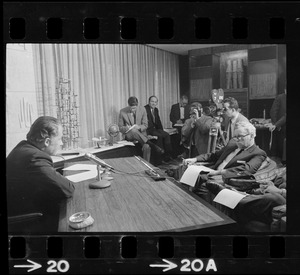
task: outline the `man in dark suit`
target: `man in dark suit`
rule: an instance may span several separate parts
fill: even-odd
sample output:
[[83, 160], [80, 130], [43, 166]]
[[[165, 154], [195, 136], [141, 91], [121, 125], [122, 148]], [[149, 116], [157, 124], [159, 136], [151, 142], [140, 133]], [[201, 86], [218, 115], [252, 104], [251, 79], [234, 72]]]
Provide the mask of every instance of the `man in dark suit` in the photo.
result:
[[271, 108], [270, 112], [271, 120], [272, 124], [270, 128], [269, 127], [270, 131], [274, 131], [273, 133], [274, 137], [272, 146], [271, 150], [272, 154], [282, 159], [286, 157], [283, 156], [284, 140], [286, 137], [286, 90], [285, 88], [284, 93], [278, 95], [274, 101]]
[[148, 103], [145, 107], [147, 113], [148, 123], [147, 134], [153, 136], [157, 136], [157, 140], [156, 145], [164, 149], [165, 153], [164, 159], [165, 161], [169, 161], [172, 159], [170, 155], [172, 151], [172, 147], [170, 137], [168, 133], [163, 130], [163, 128], [159, 114], [159, 111], [157, 107], [158, 102], [158, 98], [154, 95], [149, 97]]
[[226, 132], [226, 138], [225, 140], [227, 144], [231, 138], [232, 138], [235, 126], [235, 124], [240, 122], [243, 121], [249, 122], [249, 121], [246, 117], [241, 114], [239, 110], [239, 106], [237, 100], [231, 97], [229, 97], [223, 100], [223, 111], [225, 116], [224, 125], [224, 129]]
[[260, 167], [263, 162], [267, 157], [266, 153], [257, 146], [254, 139], [256, 134], [256, 128], [249, 122], [242, 121], [244, 122], [235, 123], [234, 136], [227, 145], [220, 150], [213, 153], [201, 154], [195, 158], [185, 159], [183, 162], [184, 165], [191, 164], [197, 162], [210, 162], [214, 163], [209, 167], [215, 170], [208, 174], [200, 175], [198, 185], [200, 185], [208, 179], [214, 176], [221, 175], [224, 180], [231, 178], [244, 178], [253, 175]]
[[133, 96], [128, 99], [128, 106], [120, 110], [119, 116], [119, 120], [118, 124], [120, 131], [124, 136], [126, 140], [131, 141], [137, 141], [142, 147], [143, 154], [143, 158], [149, 162], [150, 161], [151, 151], [153, 149], [159, 154], [163, 154], [164, 150], [150, 141], [147, 135], [148, 122], [147, 115], [145, 108], [141, 106], [138, 106], [138, 99]]
[[33, 123], [27, 136], [27, 140], [22, 141], [11, 151], [6, 160], [7, 208], [8, 216], [15, 216], [33, 213], [41, 213], [44, 215], [37, 221], [30, 224], [28, 228], [20, 227], [17, 231], [24, 232], [57, 232], [58, 228], [59, 208], [60, 203], [65, 201], [68, 198], [72, 197], [74, 190], [74, 185], [54, 169], [52, 160], [50, 156], [56, 154], [62, 144], [61, 138], [63, 133], [62, 126], [56, 118], [45, 116], [41, 116]]
[[182, 124], [186, 121], [185, 120], [189, 118], [190, 108], [188, 104], [188, 98], [186, 95], [182, 95], [180, 99], [180, 102], [173, 105], [172, 104], [170, 115], [170, 121], [172, 122], [172, 126], [173, 128], [175, 124]]

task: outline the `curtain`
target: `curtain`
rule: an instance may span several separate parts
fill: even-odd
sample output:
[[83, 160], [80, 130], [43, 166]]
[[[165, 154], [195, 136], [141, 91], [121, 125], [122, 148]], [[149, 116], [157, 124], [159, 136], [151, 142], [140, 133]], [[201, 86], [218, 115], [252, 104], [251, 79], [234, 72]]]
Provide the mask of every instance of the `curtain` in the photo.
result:
[[93, 137], [108, 136], [107, 127], [113, 123], [117, 124], [119, 111], [128, 105], [127, 101], [130, 96], [137, 96], [140, 106], [146, 105], [150, 96], [155, 94], [158, 98], [158, 107], [163, 126], [167, 128], [171, 127], [169, 116], [171, 105], [179, 101], [179, 70], [178, 55], [144, 45], [136, 44], [33, 44], [34, 59], [37, 90], [38, 108], [39, 115], [49, 115], [57, 117], [57, 110], [55, 98], [59, 78], [69, 79], [74, 94], [78, 95], [79, 111], [79, 118], [80, 148], [91, 147]]

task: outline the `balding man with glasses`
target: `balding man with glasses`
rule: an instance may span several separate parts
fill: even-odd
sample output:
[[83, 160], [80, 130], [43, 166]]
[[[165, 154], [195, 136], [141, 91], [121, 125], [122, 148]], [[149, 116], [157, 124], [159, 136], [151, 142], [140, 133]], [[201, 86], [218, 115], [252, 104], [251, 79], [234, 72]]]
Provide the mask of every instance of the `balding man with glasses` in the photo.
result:
[[206, 174], [200, 174], [195, 188], [205, 182], [210, 178], [214, 176], [221, 175], [224, 180], [231, 178], [247, 178], [254, 174], [260, 167], [263, 162], [267, 157], [267, 154], [255, 144], [256, 128], [249, 122], [243, 121], [235, 124], [234, 135], [225, 147], [220, 150], [213, 153], [202, 154], [194, 158], [185, 159], [183, 162], [184, 166], [198, 162], [207, 162], [212, 163], [209, 167], [214, 170]]

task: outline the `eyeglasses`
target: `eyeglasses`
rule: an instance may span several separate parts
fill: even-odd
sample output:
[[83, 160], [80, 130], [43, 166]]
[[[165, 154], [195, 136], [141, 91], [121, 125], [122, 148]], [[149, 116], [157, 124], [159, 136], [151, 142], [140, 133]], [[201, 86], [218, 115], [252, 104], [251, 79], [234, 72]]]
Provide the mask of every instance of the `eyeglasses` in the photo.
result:
[[244, 135], [236, 136], [232, 137], [233, 139], [239, 141], [246, 137], [247, 136], [251, 134], [248, 134]]

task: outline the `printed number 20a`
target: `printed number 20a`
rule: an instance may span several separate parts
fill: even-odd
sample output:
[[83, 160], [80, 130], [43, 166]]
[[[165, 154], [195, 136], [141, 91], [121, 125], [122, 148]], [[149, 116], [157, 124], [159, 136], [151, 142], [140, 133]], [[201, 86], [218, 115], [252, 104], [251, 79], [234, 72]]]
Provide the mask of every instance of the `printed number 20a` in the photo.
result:
[[46, 263], [50, 266], [47, 268], [47, 272], [52, 273], [58, 272], [62, 272], [63, 273], [68, 271], [70, 266], [68, 262], [65, 260], [61, 260], [57, 262], [53, 260], [51, 260]]

